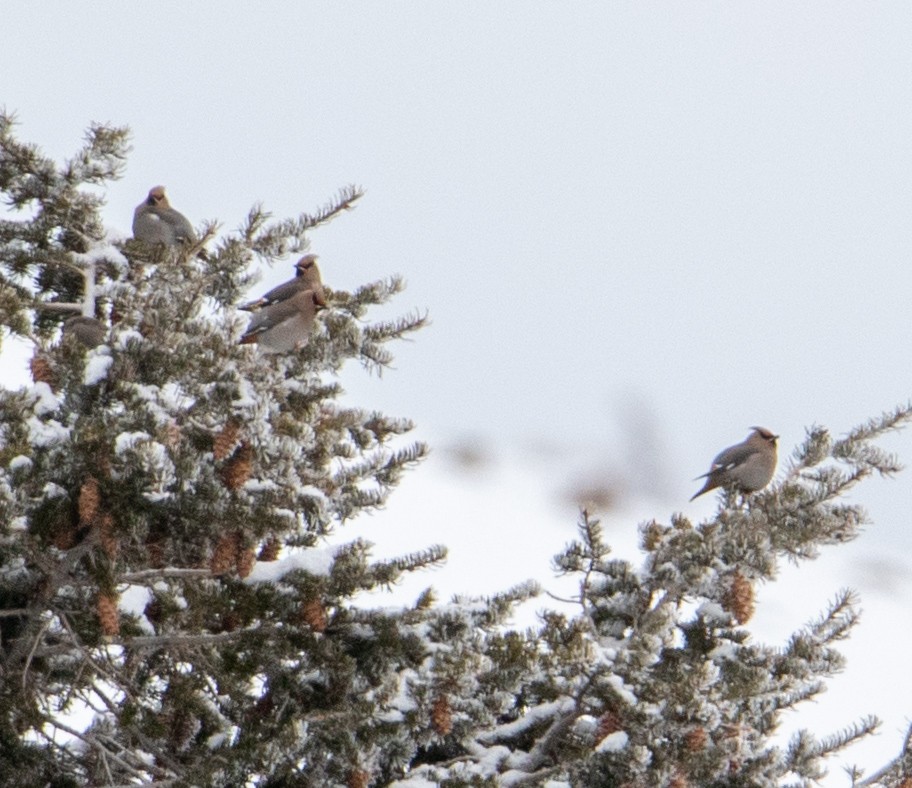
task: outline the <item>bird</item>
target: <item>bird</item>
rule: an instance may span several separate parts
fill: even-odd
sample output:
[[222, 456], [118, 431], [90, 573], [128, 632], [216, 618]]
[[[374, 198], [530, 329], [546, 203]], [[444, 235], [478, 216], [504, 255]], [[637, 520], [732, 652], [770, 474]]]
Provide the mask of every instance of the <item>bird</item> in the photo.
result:
[[240, 306], [239, 310], [254, 311], [288, 299], [300, 292], [312, 291], [315, 303], [322, 307], [326, 305], [325, 297], [320, 272], [316, 262], [318, 256], [314, 254], [309, 254], [300, 258], [295, 264], [296, 273], [295, 277], [271, 289], [259, 299]]
[[726, 448], [715, 457], [709, 471], [698, 478], [706, 478], [706, 482], [700, 490], [691, 497], [691, 501], [703, 494], [718, 487], [732, 487], [743, 493], [755, 492], [765, 487], [771, 480], [775, 471], [777, 460], [777, 441], [779, 437], [767, 429], [755, 426], [743, 442]]
[[147, 198], [135, 208], [132, 226], [133, 237], [148, 244], [163, 244], [170, 247], [197, 243], [198, 239], [193, 227], [187, 218], [171, 206], [165, 192], [165, 186], [154, 186], [148, 193]]
[[94, 348], [103, 343], [107, 332], [106, 326], [100, 321], [95, 318], [80, 315], [68, 318], [64, 323], [63, 328], [64, 336], [72, 336], [87, 348]]
[[264, 352], [271, 353], [285, 352], [299, 348], [306, 344], [312, 329], [315, 315], [321, 306], [314, 291], [306, 290], [297, 293], [291, 297], [264, 307], [254, 313], [239, 344], [257, 343]]

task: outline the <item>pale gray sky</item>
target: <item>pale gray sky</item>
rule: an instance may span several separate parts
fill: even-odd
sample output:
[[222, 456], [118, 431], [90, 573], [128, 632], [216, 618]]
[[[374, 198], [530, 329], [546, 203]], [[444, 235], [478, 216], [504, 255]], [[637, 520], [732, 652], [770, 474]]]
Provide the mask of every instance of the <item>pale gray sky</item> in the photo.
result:
[[[780, 433], [785, 454], [815, 421], [839, 432], [910, 397], [912, 328], [907, 305], [912, 284], [912, 6], [905, 2], [619, 3], [217, 3], [6, 4], [0, 66], [0, 101], [20, 115], [20, 135], [59, 159], [74, 152], [90, 120], [131, 125], [135, 148], [125, 177], [108, 191], [107, 222], [128, 232], [133, 208], [153, 184], [165, 183], [175, 206], [195, 222], [216, 218], [232, 229], [259, 199], [278, 216], [313, 209], [350, 181], [368, 189], [358, 209], [311, 236], [328, 284], [346, 288], [397, 271], [410, 281], [396, 311], [428, 308], [434, 325], [398, 350], [396, 370], [377, 382], [354, 369], [344, 379], [355, 401], [419, 421], [418, 435], [442, 447], [467, 437], [493, 450], [505, 499], [528, 501], [531, 489], [559, 492], [577, 472], [633, 475], [630, 520], [712, 512], [712, 498], [686, 503], [713, 455], [759, 423]], [[858, 586], [876, 630], [863, 624], [854, 639], [870, 644], [842, 679], [867, 686], [864, 708], [889, 719], [877, 752], [894, 753], [908, 709], [896, 707], [896, 686], [905, 679], [902, 636], [882, 613], [909, 596], [912, 493], [907, 473], [892, 482], [871, 482], [856, 492], [876, 521], [859, 540], [798, 571], [816, 580], [781, 598], [769, 608], [807, 620], [842, 585]], [[449, 468], [440, 453], [409, 479], [369, 533], [383, 550], [383, 523], [394, 527], [431, 497], [466, 529], [460, 484], [484, 485]], [[528, 558], [528, 574], [547, 575], [548, 559], [570, 535], [575, 514], [568, 508], [540, 513], [554, 546]], [[420, 525], [427, 542], [448, 540], [443, 517]], [[483, 505], [470, 517], [484, 539], [507, 514], [483, 523]], [[889, 443], [912, 463], [912, 434]], [[471, 591], [472, 571], [463, 568], [452, 582]], [[266, 284], [287, 278], [288, 270], [266, 271]], [[425, 582], [448, 584], [443, 571]]]

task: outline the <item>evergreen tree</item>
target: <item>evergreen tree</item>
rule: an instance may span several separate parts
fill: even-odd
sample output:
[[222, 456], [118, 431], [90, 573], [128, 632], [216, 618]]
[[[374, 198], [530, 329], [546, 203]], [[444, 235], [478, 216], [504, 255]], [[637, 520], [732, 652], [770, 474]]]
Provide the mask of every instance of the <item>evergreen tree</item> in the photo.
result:
[[[801, 731], [784, 750], [772, 742], [783, 712], [814, 696], [843, 662], [835, 646], [858, 621], [855, 595], [840, 591], [827, 610], [778, 649], [753, 642], [748, 631], [756, 582], [774, 579], [780, 560], [811, 561], [821, 547], [853, 539], [866, 518], [861, 508], [840, 502], [843, 493], [871, 473], [892, 474], [898, 463], [874, 445], [876, 437], [912, 419], [912, 407], [901, 407], [834, 440], [824, 428], [811, 428], [779, 481], [746, 499], [726, 492], [713, 519], [696, 525], [682, 517], [642, 525], [643, 566], [612, 558], [597, 521], [582, 513], [578, 538], [556, 557], [557, 570], [580, 578], [575, 613], [546, 611], [538, 628], [520, 632], [507, 626], [513, 605], [539, 592], [532, 582], [487, 599], [460, 598], [438, 605], [428, 590], [411, 607], [374, 609], [355, 602], [360, 591], [394, 583], [403, 573], [443, 561], [445, 549], [432, 545], [395, 560], [373, 562], [363, 541], [328, 547], [324, 538], [361, 512], [382, 505], [404, 470], [425, 456], [423, 444], [399, 444], [410, 422], [341, 405], [335, 373], [350, 359], [376, 370], [391, 362], [387, 343], [422, 327], [422, 315], [366, 324], [367, 311], [402, 290], [397, 277], [348, 292], [330, 289], [311, 341], [298, 351], [268, 355], [237, 343], [248, 317], [237, 311], [255, 261], [274, 262], [307, 248], [310, 232], [352, 206], [362, 195], [350, 187], [320, 211], [277, 222], [255, 206], [239, 231], [218, 237], [210, 224], [194, 247], [167, 249], [107, 237], [96, 188], [121, 175], [128, 150], [127, 130], [93, 125], [81, 150], [61, 167], [15, 138], [10, 115], [0, 115], [0, 189], [15, 218], [0, 221], [0, 319], [8, 332], [33, 341], [32, 386], [0, 395], [0, 785], [316, 786], [443, 785], [720, 786], [811, 785], [823, 774], [825, 758], [877, 727], [872, 717], [820, 738]], [[102, 342], [91, 348], [60, 326], [73, 315], [100, 320]], [[911, 779], [907, 754], [860, 784], [898, 786]]]
[[[826, 774], [825, 758], [875, 730], [879, 722], [871, 716], [819, 737], [801, 730], [783, 750], [773, 740], [784, 711], [816, 696], [844, 661], [835, 646], [858, 622], [857, 600], [851, 591], [841, 590], [823, 614], [792, 635], [783, 648], [754, 643], [746, 626], [753, 614], [755, 583], [774, 580], [780, 560], [812, 561], [821, 547], [853, 540], [867, 517], [862, 509], [838, 498], [870, 473], [889, 475], [900, 469], [895, 458], [874, 445], [872, 440], [912, 419], [912, 406], [906, 405], [856, 428], [837, 441], [823, 428], [813, 427], [790, 460], [783, 480], [746, 498], [728, 491], [713, 519], [696, 525], [678, 515], [666, 526], [653, 521], [641, 526], [643, 566], [612, 558], [598, 522], [582, 512], [578, 538], [554, 559], [558, 571], [580, 577], [577, 615], [545, 612], [542, 626], [534, 632], [493, 634], [481, 640], [486, 674], [502, 677], [496, 689], [481, 683], [462, 695], [460, 712], [473, 718], [471, 737], [462, 737], [444, 762], [421, 767], [419, 775], [442, 785], [549, 785], [649, 787], [810, 786]], [[865, 780], [860, 770], [853, 775], [853, 785], [912, 786], [912, 751], [907, 740], [902, 757]], [[499, 716], [484, 718], [474, 711], [484, 694], [501, 697]]]
[[[0, 117], [0, 191], [21, 216], [0, 224], [0, 310], [7, 330], [34, 341], [33, 387], [0, 398], [0, 709], [0, 783], [20, 786], [23, 773], [53, 785], [119, 784], [140, 781], [241, 785], [249, 777], [273, 783], [344, 781], [379, 744], [376, 710], [397, 687], [392, 666], [421, 660], [416, 636], [398, 630], [407, 613], [359, 613], [345, 603], [360, 590], [394, 582], [401, 573], [439, 562], [445, 551], [435, 546], [394, 561], [371, 562], [361, 541], [330, 550], [320, 540], [357, 513], [382, 505], [404, 469], [424, 457], [424, 445], [392, 446], [411, 423], [340, 405], [334, 373], [350, 358], [376, 369], [390, 363], [387, 342], [422, 327], [423, 316], [363, 324], [369, 306], [385, 302], [403, 288], [398, 277], [366, 285], [353, 293], [331, 290], [311, 341], [299, 352], [267, 356], [237, 342], [249, 316], [235, 310], [255, 259], [271, 261], [305, 249], [309, 232], [353, 205], [361, 193], [352, 187], [316, 214], [276, 222], [254, 207], [241, 230], [221, 238], [205, 259], [194, 248], [170, 249], [107, 239], [100, 215], [101, 200], [91, 188], [121, 175], [127, 150], [126, 130], [94, 125], [82, 150], [60, 167], [14, 137], [12, 117]], [[98, 318], [104, 326], [104, 343], [89, 350], [59, 327], [72, 314]], [[199, 246], [213, 239], [210, 226]]]

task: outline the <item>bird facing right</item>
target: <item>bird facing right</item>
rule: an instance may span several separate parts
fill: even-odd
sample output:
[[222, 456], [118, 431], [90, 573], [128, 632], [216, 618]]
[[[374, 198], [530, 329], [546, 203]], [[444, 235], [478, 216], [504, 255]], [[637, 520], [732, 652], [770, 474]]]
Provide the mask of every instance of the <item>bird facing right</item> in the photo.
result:
[[718, 487], [732, 487], [743, 493], [754, 492], [763, 488], [770, 482], [775, 472], [777, 460], [777, 441], [779, 436], [762, 427], [753, 427], [751, 433], [743, 442], [726, 448], [715, 457], [709, 471], [699, 478], [706, 478], [705, 484], [690, 500]]
[[293, 297], [263, 307], [254, 313], [239, 344], [257, 344], [264, 353], [282, 353], [297, 349], [306, 344], [312, 331], [316, 313], [321, 307], [313, 290], [307, 290], [296, 293]]
[[326, 302], [320, 272], [316, 262], [318, 256], [314, 254], [307, 254], [299, 259], [295, 264], [295, 277], [273, 288], [257, 300], [238, 306], [242, 310], [255, 311], [289, 299], [301, 292], [310, 291], [314, 292], [313, 301], [320, 306], [325, 306]]

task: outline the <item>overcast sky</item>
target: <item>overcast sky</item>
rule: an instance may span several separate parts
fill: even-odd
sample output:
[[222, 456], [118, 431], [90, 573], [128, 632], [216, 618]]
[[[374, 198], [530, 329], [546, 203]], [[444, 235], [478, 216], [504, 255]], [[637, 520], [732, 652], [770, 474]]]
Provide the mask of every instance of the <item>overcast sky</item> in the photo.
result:
[[[257, 200], [281, 217], [316, 208], [349, 182], [368, 190], [358, 209], [311, 236], [327, 284], [345, 289], [398, 271], [410, 282], [394, 311], [428, 309], [434, 325], [397, 349], [396, 369], [378, 381], [354, 367], [344, 378], [352, 402], [413, 418], [436, 452], [396, 493], [387, 511], [362, 526], [382, 554], [442, 541], [454, 549], [449, 567], [419, 579], [446, 589], [492, 591], [526, 575], [549, 579], [548, 560], [574, 532], [573, 488], [605, 484], [621, 497], [610, 528], [632, 551], [637, 522], [681, 511], [698, 519], [713, 513], [712, 496], [686, 502], [712, 457], [758, 424], [780, 433], [783, 456], [818, 422], [838, 433], [912, 396], [912, 323], [907, 305], [912, 284], [912, 5], [905, 2], [619, 3], [223, 3], [5, 4], [0, 69], [0, 102], [20, 116], [19, 134], [59, 160], [75, 151], [90, 120], [131, 126], [134, 150], [125, 177], [107, 191], [107, 223], [128, 233], [133, 209], [153, 184], [166, 184], [173, 204], [195, 223], [215, 218], [234, 229]], [[866, 616], [847, 650], [851, 664], [820, 708], [828, 729], [869, 711], [887, 719], [883, 736], [848, 756], [871, 767], [898, 750], [911, 708], [895, 690], [906, 683], [912, 496], [908, 473], [857, 489], [874, 522], [861, 538], [765, 588], [757, 626], [775, 638], [816, 614], [839, 587], [860, 589]], [[22, 378], [21, 361], [8, 351], [2, 374], [11, 386]], [[886, 443], [912, 462], [912, 434]], [[288, 278], [291, 264], [264, 272], [262, 287]], [[848, 784], [837, 769], [829, 785]]]

